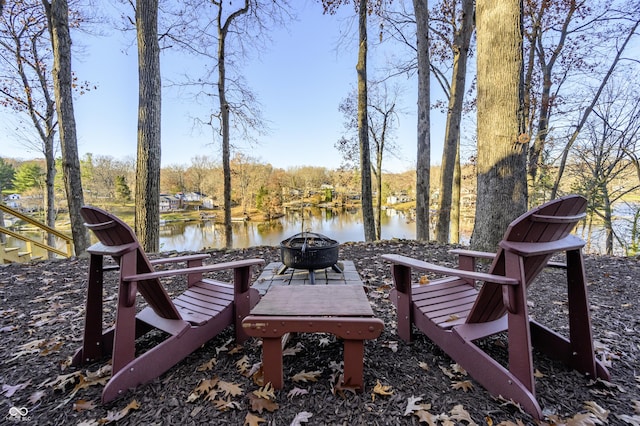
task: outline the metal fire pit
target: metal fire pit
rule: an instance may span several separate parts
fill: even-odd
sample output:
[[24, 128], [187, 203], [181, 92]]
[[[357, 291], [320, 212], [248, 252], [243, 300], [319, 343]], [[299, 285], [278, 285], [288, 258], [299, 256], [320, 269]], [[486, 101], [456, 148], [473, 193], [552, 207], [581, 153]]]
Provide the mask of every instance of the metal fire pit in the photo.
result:
[[302, 232], [282, 241], [280, 244], [281, 258], [283, 263], [283, 267], [278, 273], [283, 274], [287, 268], [302, 269], [308, 269], [311, 284], [315, 284], [314, 270], [330, 267], [337, 272], [342, 272], [337, 265], [339, 250], [339, 243], [321, 234], [306, 232]]

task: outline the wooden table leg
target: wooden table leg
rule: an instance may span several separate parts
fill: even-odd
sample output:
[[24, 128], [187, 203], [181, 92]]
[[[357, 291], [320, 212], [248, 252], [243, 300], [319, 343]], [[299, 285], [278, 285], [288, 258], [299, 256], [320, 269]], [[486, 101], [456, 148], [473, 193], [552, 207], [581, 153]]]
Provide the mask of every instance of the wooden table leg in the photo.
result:
[[344, 339], [344, 385], [359, 388], [360, 390], [364, 389], [363, 371], [364, 351], [364, 340], [356, 340]]
[[262, 352], [263, 350], [263, 361], [264, 383], [265, 385], [270, 382], [275, 389], [282, 389], [283, 385], [283, 359], [281, 337], [272, 338], [270, 337], [263, 337]]

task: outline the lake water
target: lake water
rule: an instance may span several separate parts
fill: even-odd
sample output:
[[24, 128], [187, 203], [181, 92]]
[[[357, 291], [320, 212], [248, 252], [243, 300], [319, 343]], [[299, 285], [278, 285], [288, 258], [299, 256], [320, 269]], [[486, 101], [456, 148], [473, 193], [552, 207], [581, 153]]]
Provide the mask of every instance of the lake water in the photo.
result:
[[[356, 209], [305, 208], [304, 213], [300, 210], [288, 210], [283, 217], [264, 223], [250, 221], [233, 223], [233, 248], [242, 248], [264, 245], [277, 246], [284, 240], [300, 232], [307, 231], [322, 234], [341, 243], [364, 241], [364, 235], [361, 211]], [[208, 221], [202, 222], [172, 223], [160, 227], [160, 251], [198, 251], [204, 248], [222, 248], [225, 244], [224, 230], [223, 225]], [[382, 216], [382, 239], [400, 238], [405, 239], [415, 239], [415, 222], [403, 213], [392, 209], [386, 209]]]

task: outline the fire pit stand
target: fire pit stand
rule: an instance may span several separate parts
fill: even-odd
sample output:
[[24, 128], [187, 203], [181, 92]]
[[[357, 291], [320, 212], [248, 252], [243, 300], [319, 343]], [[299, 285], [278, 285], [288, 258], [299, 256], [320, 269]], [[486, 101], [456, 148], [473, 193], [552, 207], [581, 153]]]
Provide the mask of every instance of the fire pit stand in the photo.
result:
[[309, 272], [309, 279], [311, 284], [315, 284], [315, 279], [314, 270], [330, 267], [336, 272], [341, 273], [342, 271], [337, 265], [339, 249], [339, 243], [332, 239], [321, 234], [306, 232], [302, 232], [282, 241], [280, 245], [281, 257], [283, 264], [277, 274], [283, 274], [288, 268], [299, 269], [307, 269]]

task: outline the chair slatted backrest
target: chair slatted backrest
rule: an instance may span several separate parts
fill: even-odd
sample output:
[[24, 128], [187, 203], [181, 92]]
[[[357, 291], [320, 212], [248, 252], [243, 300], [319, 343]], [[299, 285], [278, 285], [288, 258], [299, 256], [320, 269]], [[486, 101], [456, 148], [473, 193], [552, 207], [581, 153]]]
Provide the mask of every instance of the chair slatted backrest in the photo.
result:
[[[87, 226], [104, 246], [113, 247], [131, 245], [131, 250], [136, 250], [135, 273], [137, 274], [153, 272], [154, 270], [148, 258], [140, 245], [134, 232], [127, 224], [117, 217], [105, 211], [93, 206], [82, 206], [81, 214]], [[158, 279], [153, 279], [137, 282], [138, 291], [159, 316], [169, 319], [181, 319], [180, 315], [168, 294]], [[122, 274], [121, 256], [112, 256], [120, 265]]]
[[[551, 242], [561, 240], [572, 232], [576, 225], [584, 216], [587, 202], [585, 198], [577, 195], [569, 195], [546, 203], [525, 213], [511, 223], [505, 233], [503, 240], [512, 242], [533, 243]], [[507, 312], [503, 302], [501, 285], [485, 282], [482, 287], [470, 314], [467, 318], [467, 323], [492, 321], [501, 317]], [[524, 257], [525, 284], [528, 287], [546, 265], [549, 260], [555, 253]], [[490, 269], [491, 274], [505, 276], [505, 250], [499, 247]]]

